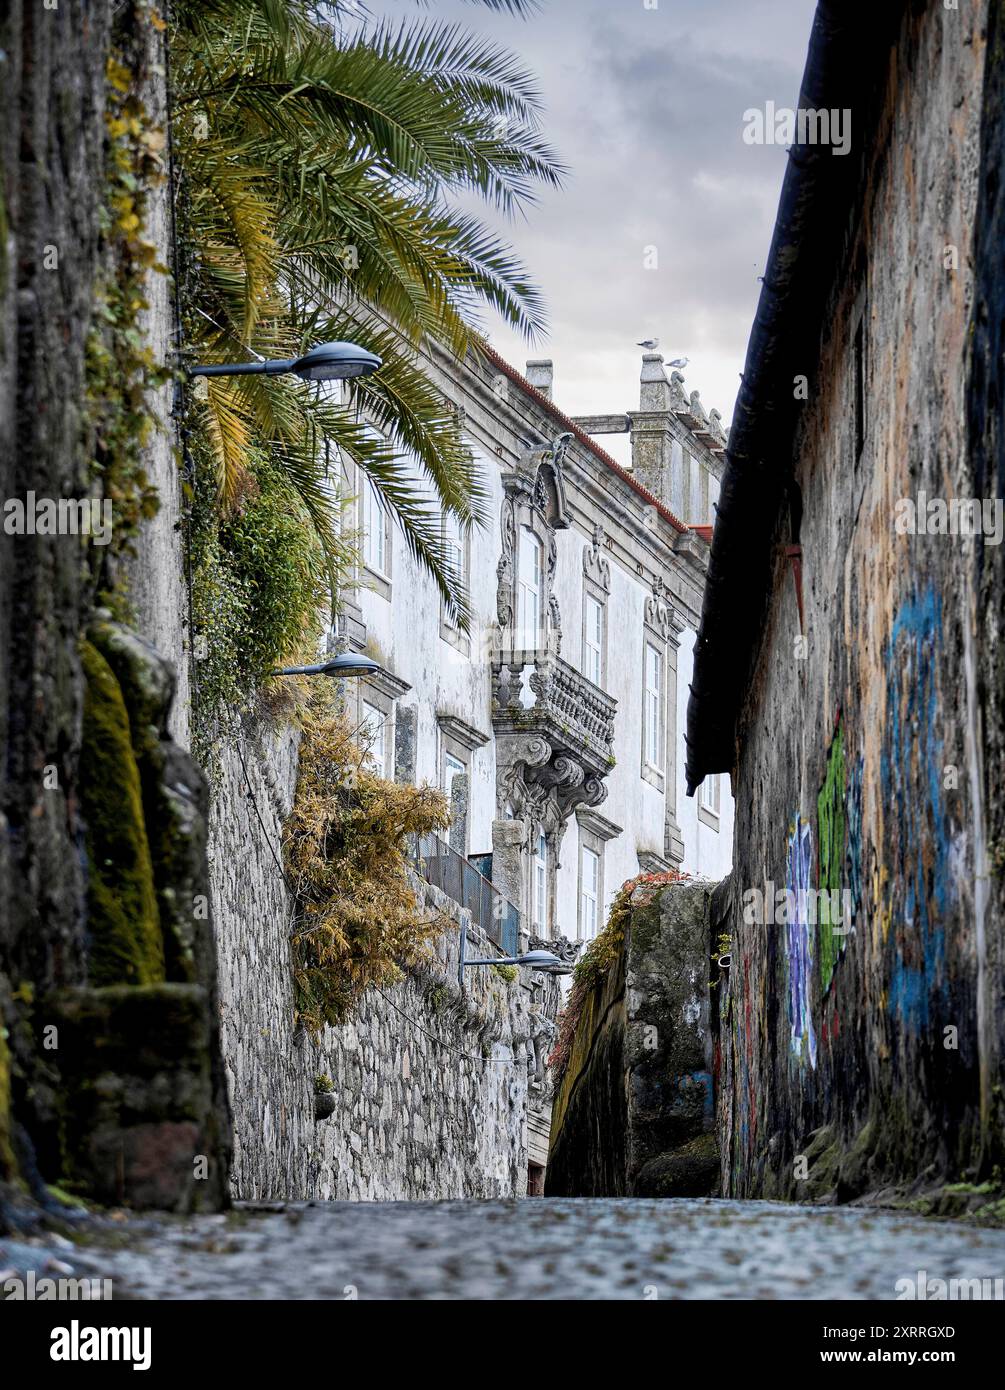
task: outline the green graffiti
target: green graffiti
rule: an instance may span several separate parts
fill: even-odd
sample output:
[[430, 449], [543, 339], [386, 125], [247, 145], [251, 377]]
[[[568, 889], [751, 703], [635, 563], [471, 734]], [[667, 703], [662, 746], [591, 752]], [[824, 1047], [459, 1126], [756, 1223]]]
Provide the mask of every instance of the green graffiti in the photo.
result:
[[842, 921], [842, 877], [845, 843], [845, 808], [846, 776], [842, 726], [839, 722], [828, 752], [825, 777], [818, 796], [818, 886], [821, 891], [818, 925], [820, 974], [822, 994], [829, 989], [837, 962], [844, 950], [847, 929], [850, 924]]

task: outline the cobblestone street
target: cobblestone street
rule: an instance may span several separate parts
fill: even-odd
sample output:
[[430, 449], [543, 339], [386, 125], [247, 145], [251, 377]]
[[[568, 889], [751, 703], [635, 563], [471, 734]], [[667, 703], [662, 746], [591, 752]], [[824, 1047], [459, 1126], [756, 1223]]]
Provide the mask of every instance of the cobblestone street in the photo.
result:
[[[1005, 1277], [1005, 1232], [861, 1209], [808, 1208], [751, 1202], [546, 1199], [502, 1202], [348, 1203], [242, 1208], [228, 1215], [178, 1220], [107, 1222], [81, 1246], [45, 1246], [65, 1273], [112, 1279], [115, 1298], [162, 1299], [567, 1299], [896, 1299], [900, 1279], [992, 1279]], [[41, 1269], [45, 1256], [25, 1244], [0, 1241], [0, 1267]]]

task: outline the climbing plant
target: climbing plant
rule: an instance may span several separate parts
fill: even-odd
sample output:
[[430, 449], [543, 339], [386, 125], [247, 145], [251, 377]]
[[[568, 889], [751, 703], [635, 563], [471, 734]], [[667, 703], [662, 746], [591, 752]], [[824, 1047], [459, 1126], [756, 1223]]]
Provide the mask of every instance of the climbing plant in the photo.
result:
[[142, 326], [149, 276], [168, 273], [147, 233], [150, 193], [165, 180], [165, 133], [151, 118], [138, 94], [138, 75], [132, 65], [143, 27], [163, 24], [151, 4], [137, 0], [116, 15], [112, 48], [106, 64], [105, 185], [99, 207], [100, 260], [102, 265], [86, 347], [83, 421], [95, 490], [113, 507], [110, 545], [87, 548], [97, 601], [123, 612], [127, 600], [117, 580], [116, 562], [121, 555], [133, 553], [141, 524], [156, 513], [159, 501], [144, 468], [144, 449], [156, 425], [149, 392], [171, 379], [171, 366], [157, 361]]
[[646, 905], [666, 886], [684, 880], [689, 876], [674, 870], [658, 873], [643, 873], [625, 882], [613, 900], [605, 927], [590, 944], [575, 968], [572, 985], [566, 1005], [559, 1016], [556, 1042], [548, 1061], [557, 1087], [568, 1063], [576, 1030], [586, 999], [590, 993], [599, 987], [617, 962], [624, 949], [626, 931], [633, 912]]

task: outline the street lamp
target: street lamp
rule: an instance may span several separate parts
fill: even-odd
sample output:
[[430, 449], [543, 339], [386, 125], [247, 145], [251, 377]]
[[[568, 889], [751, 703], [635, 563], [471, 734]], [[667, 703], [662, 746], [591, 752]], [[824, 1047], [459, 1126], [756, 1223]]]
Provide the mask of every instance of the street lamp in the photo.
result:
[[517, 956], [482, 959], [470, 959], [466, 958], [467, 936], [467, 928], [466, 924], [461, 929], [460, 952], [458, 978], [462, 992], [464, 987], [464, 969], [474, 966], [507, 965], [526, 966], [554, 975], [566, 975], [573, 972], [574, 967], [549, 951], [535, 950]]
[[349, 653], [344, 653], [322, 663], [284, 668], [273, 672], [272, 675], [323, 675], [335, 679], [358, 678], [370, 678], [381, 672], [383, 668], [375, 661], [365, 655]]
[[291, 373], [306, 381], [319, 381], [341, 380], [370, 375], [382, 366], [382, 358], [355, 343], [340, 341], [317, 345], [299, 358], [286, 360], [266, 360], [229, 364], [201, 364], [190, 369], [189, 376], [217, 377], [222, 376], [260, 374], [270, 376]]

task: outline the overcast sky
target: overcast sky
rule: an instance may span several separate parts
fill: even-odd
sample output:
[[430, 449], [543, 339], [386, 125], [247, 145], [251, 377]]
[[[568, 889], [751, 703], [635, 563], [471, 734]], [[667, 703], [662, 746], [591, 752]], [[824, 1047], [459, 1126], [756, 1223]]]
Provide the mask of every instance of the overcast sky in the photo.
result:
[[[460, 0], [427, 0], [428, 15], [461, 22], [516, 51], [538, 81], [545, 105], [544, 132], [571, 171], [563, 192], [545, 192], [526, 220], [504, 224], [506, 235], [545, 293], [549, 324], [547, 339], [532, 347], [497, 321], [486, 321], [493, 346], [522, 370], [528, 356], [551, 356], [555, 362], [555, 400], [569, 414], [610, 412], [638, 407], [639, 339], [658, 337], [665, 356], [687, 355], [686, 384], [730, 420], [770, 239], [786, 158], [783, 146], [751, 146], [742, 141], [744, 111], [773, 99], [777, 106], [795, 107], [816, 0], [648, 0], [659, 8], [646, 8], [642, 0], [540, 0], [540, 12], [526, 21]], [[417, 10], [409, 0], [375, 0], [374, 11], [414, 18]], [[626, 441], [611, 436], [603, 441], [622, 460]], [[658, 269], [644, 269], [646, 247], [657, 248]]]

